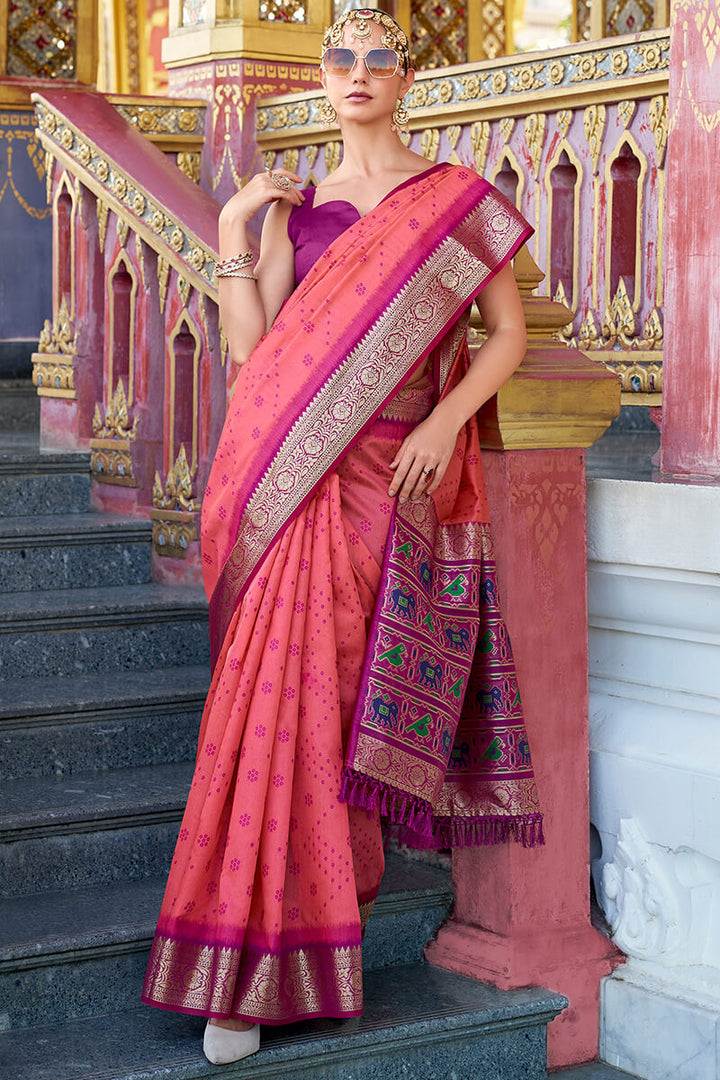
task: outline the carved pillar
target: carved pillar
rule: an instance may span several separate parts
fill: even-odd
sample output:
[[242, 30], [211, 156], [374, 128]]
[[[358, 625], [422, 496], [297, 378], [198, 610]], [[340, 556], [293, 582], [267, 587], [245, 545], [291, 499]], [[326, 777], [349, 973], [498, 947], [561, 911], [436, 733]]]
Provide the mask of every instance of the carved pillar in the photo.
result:
[[163, 43], [163, 60], [169, 70], [169, 92], [176, 96], [205, 98], [213, 106], [208, 111], [208, 122], [200, 183], [222, 203], [264, 165], [255, 141], [255, 98], [260, 95], [291, 93], [318, 87], [318, 65], [324, 28], [332, 19], [332, 0], [290, 0], [282, 5], [274, 0], [204, 0], [200, 3], [187, 0], [172, 0], [169, 12], [170, 37]]
[[717, 178], [720, 165], [720, 9], [714, 0], [679, 0], [673, 7], [670, 62], [669, 106], [670, 126], [667, 154], [667, 184], [665, 306], [666, 320], [662, 446], [662, 470], [668, 473], [720, 476], [720, 351], [717, 344], [720, 331], [720, 222]]
[[552, 335], [570, 320], [567, 307], [529, 293], [542, 276], [524, 250], [515, 262], [528, 322], [529, 350], [519, 371], [483, 413], [486, 451], [483, 456], [504, 607], [516, 659], [541, 803], [545, 816], [546, 846], [526, 851], [516, 845], [462, 850], [453, 855], [455, 911], [427, 952], [430, 962], [505, 988], [540, 985], [567, 995], [571, 1005], [548, 1029], [548, 1061], [553, 1068], [589, 1060], [597, 1056], [599, 983], [618, 955], [611, 944], [590, 926], [589, 872], [587, 640], [584, 448], [597, 439], [619, 409], [619, 385], [605, 368], [575, 350], [559, 347]]

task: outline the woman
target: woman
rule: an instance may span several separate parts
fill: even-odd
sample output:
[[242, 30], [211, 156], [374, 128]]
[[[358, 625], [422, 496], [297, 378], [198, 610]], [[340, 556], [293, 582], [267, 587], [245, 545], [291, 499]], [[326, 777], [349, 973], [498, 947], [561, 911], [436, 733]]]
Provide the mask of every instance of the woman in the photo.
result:
[[[314, 191], [299, 191], [299, 177], [282, 169], [255, 177], [226, 204], [220, 216], [220, 310], [233, 360], [242, 365], [203, 503], [203, 558], [211, 610], [214, 676], [200, 730], [198, 761], [146, 977], [144, 1000], [162, 1007], [208, 1015], [204, 1051], [215, 1064], [235, 1060], [258, 1049], [258, 1023], [284, 1023], [312, 1016], [348, 1017], [362, 1012], [361, 936], [384, 870], [381, 816], [396, 823], [403, 841], [416, 846], [491, 843], [513, 836], [528, 845], [543, 839], [509, 642], [499, 610], [474, 414], [518, 366], [525, 349], [525, 321], [509, 261], [531, 229], [491, 186], [463, 167], [434, 166], [404, 147], [396, 132], [413, 78], [404, 31], [382, 11], [362, 10], [343, 15], [326, 33], [321, 67], [328, 119], [338, 118], [344, 138], [343, 164]], [[469, 305], [477, 297], [488, 338], [470, 365], [464, 338]], [[246, 229], [251, 216], [269, 202], [257, 268], [252, 272]]]

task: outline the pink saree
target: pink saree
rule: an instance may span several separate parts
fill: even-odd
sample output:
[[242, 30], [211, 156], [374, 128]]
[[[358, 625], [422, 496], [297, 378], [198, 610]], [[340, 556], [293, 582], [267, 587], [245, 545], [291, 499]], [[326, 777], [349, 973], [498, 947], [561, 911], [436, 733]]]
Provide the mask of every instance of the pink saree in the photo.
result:
[[396, 823], [403, 841], [417, 847], [493, 843], [512, 837], [527, 845], [542, 843], [542, 828], [512, 655], [499, 604], [475, 423], [460, 433], [455, 457], [435, 496], [400, 506], [388, 497], [390, 462], [403, 439], [462, 374], [468, 362], [465, 335], [469, 303], [530, 235], [525, 221], [491, 186], [466, 169], [444, 165], [398, 188], [332, 243], [288, 301], [273, 326], [240, 372], [203, 503], [203, 561], [211, 611], [213, 678], [201, 726], [196, 767], [146, 975], [143, 1001], [168, 1009], [273, 1024], [315, 1016], [348, 1017], [362, 1012], [361, 937], [384, 870], [381, 818]]

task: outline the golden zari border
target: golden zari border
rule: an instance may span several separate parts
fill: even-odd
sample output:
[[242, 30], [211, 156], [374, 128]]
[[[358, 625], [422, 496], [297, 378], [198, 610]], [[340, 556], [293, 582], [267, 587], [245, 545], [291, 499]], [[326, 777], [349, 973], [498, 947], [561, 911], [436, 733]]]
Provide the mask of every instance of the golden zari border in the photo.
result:
[[[355, 1015], [362, 1011], [362, 954], [360, 945], [341, 947], [324, 946], [320, 953], [300, 948], [280, 955], [179, 941], [157, 934], [154, 942], [146, 986], [145, 1001], [164, 1007], [206, 1015], [248, 1017], [265, 1023], [280, 1023], [304, 1017]], [[334, 987], [334, 1000], [329, 1002], [327, 989]]]

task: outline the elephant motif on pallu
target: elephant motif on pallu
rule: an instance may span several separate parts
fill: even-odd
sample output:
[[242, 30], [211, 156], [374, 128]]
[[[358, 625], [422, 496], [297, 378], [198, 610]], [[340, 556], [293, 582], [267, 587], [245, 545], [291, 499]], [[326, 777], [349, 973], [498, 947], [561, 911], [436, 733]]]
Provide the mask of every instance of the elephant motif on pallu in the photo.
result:
[[521, 765], [527, 765], [531, 762], [529, 744], [525, 736], [522, 736], [517, 744], [517, 751]]
[[477, 703], [485, 715], [495, 712], [502, 711], [503, 697], [501, 687], [494, 685], [482, 687], [477, 691], [476, 698]]
[[415, 617], [416, 609], [416, 597], [411, 592], [405, 593], [401, 587], [397, 586], [391, 593], [392, 613], [400, 615], [407, 619], [411, 619]]
[[399, 707], [397, 702], [379, 695], [372, 699], [371, 704], [373, 712], [373, 718], [380, 726], [394, 728], [397, 726]]
[[454, 745], [451, 752], [450, 758], [448, 763], [450, 768], [465, 766], [469, 765], [471, 760], [470, 751], [470, 745], [466, 742]]
[[495, 606], [497, 602], [497, 599], [495, 583], [489, 578], [485, 578], [482, 583], [481, 599], [484, 604], [490, 606], [490, 605]]
[[426, 660], [422, 660], [418, 667], [420, 674], [420, 685], [426, 688], [433, 689], [440, 689], [443, 671], [442, 665], [439, 663], [433, 664]]
[[459, 626], [453, 624], [446, 628], [444, 632], [448, 641], [451, 646], [464, 652], [469, 651], [470, 645], [470, 634], [466, 627]]

